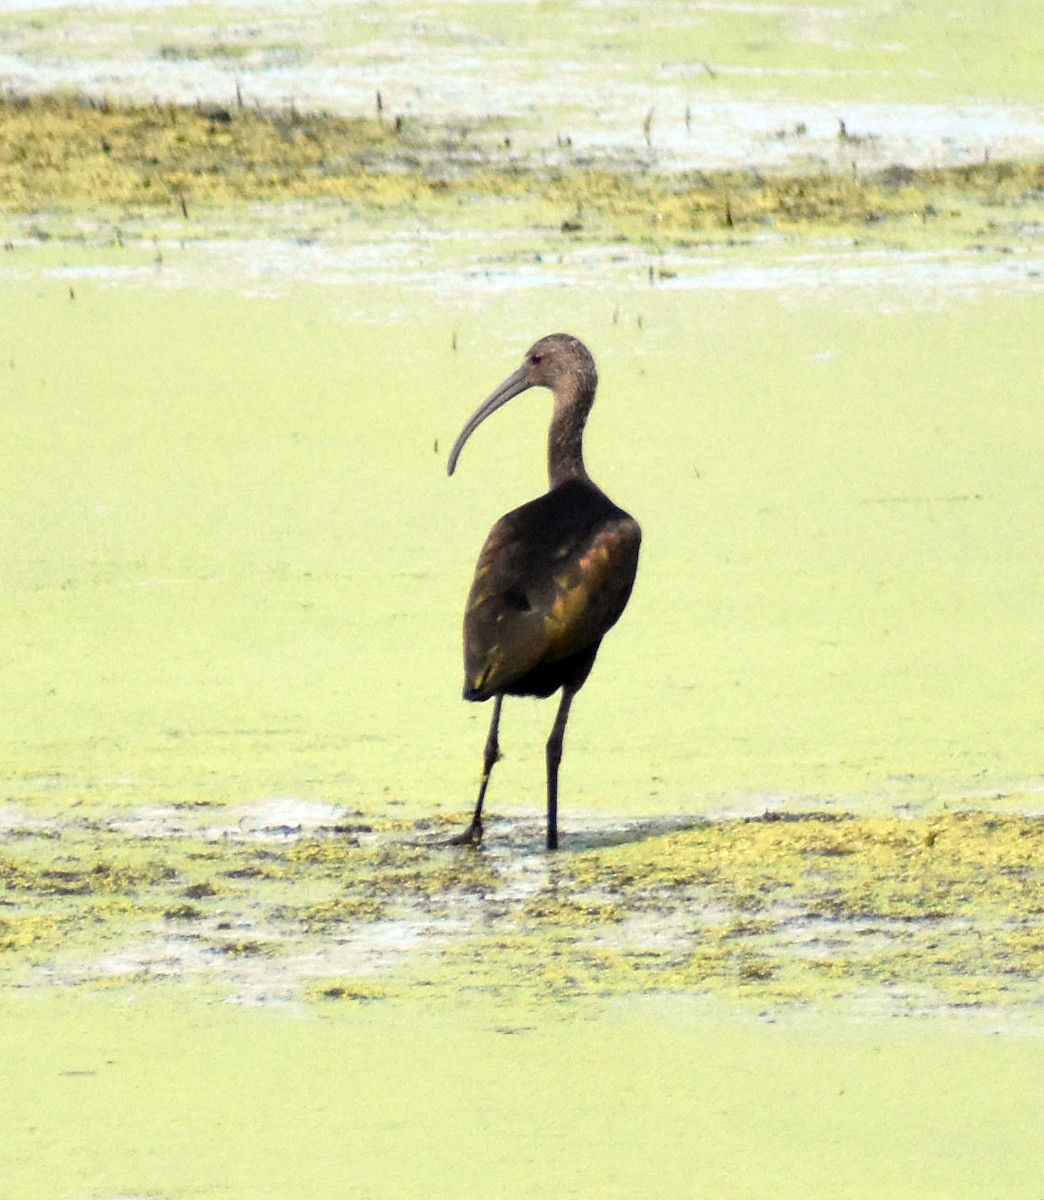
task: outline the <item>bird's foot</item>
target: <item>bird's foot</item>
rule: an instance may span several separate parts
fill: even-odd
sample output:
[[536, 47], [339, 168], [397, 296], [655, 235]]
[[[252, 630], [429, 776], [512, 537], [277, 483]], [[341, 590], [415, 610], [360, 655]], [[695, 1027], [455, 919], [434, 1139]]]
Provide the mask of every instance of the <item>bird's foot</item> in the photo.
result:
[[481, 846], [483, 834], [483, 824], [481, 818], [475, 817], [464, 831], [448, 839], [446, 845], [459, 845], [477, 848]]

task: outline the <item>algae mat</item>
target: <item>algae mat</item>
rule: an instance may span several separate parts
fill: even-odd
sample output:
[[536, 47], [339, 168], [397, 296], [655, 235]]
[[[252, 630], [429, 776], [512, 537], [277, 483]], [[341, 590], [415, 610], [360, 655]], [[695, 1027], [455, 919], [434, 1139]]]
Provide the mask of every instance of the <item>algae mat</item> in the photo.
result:
[[1008, 1200], [1035, 1197], [1044, 1165], [1033, 1104], [1044, 1063], [1044, 1042], [947, 1029], [868, 1025], [845, 1031], [807, 1026], [771, 1026], [702, 1017], [653, 1001], [599, 1015], [551, 1009], [524, 1018], [480, 1005], [375, 1007], [306, 1020], [218, 1006], [154, 991], [125, 1003], [58, 995], [1, 1001], [0, 1060], [8, 1085], [0, 1096], [4, 1192], [14, 1200], [92, 1197], [300, 1198], [340, 1194], [374, 1197], [683, 1195], [721, 1198], [913, 1196], [946, 1200], [963, 1195]]
[[[713, 201], [711, 220], [656, 221], [629, 180], [631, 212], [584, 209], [577, 191], [525, 186], [521, 202], [467, 199], [468, 173], [314, 203], [276, 188], [287, 203], [209, 210], [168, 188], [160, 204], [72, 211], [8, 215], [0, 303], [4, 760], [0, 1008], [4, 1185], [16, 1196], [37, 1197], [537, 1194], [878, 1195], [1035, 1195], [1041, 1174], [1031, 1113], [1040, 1075], [1042, 645], [1040, 632], [1039, 201], [1033, 167], [976, 170], [974, 194], [921, 193], [958, 177], [902, 172], [840, 189], [843, 220], [795, 230], [785, 185], [751, 189], [786, 201], [761, 213]], [[530, 397], [484, 431], [451, 484], [442, 458], [461, 421], [537, 333], [565, 325], [592, 343], [604, 383], [588, 446], [593, 473], [645, 523], [640, 590], [576, 710], [564, 780], [566, 854], [540, 853], [542, 706], [510, 707], [486, 851], [461, 854], [438, 844], [469, 804], [484, 716], [459, 705], [458, 616], [478, 541], [494, 515], [542, 487], [545, 405]]]
[[[16, 240], [4, 256], [3, 547], [6, 633], [3, 966], [4, 1180], [19, 1198], [307, 1196], [347, 1187], [369, 1195], [543, 1194], [603, 1194], [814, 1195], [1033, 1196], [1041, 1175], [1029, 1122], [1039, 1078], [1039, 820], [1040, 641], [1037, 530], [1041, 428], [1032, 393], [1040, 303], [1033, 252], [941, 247], [920, 255], [754, 244], [700, 249], [665, 263], [634, 251], [609, 264], [586, 248], [536, 262], [491, 237], [479, 263], [434, 240], [400, 281], [368, 256], [358, 224], [304, 243], [143, 240], [101, 247]], [[471, 448], [459, 478], [446, 481], [442, 456], [460, 421], [537, 330], [569, 324], [593, 344], [602, 367], [603, 398], [590, 431], [591, 468], [646, 524], [641, 590], [578, 706], [566, 764], [565, 855], [551, 865], [539, 851], [541, 705], [510, 709], [487, 852], [474, 857], [416, 843], [441, 837], [469, 802], [483, 719], [460, 706], [457, 621], [477, 542], [493, 515], [541, 487], [545, 405], [521, 405]], [[233, 997], [265, 1011], [205, 1002]]]
[[540, 850], [538, 820], [497, 821], [497, 843], [477, 855], [446, 846], [446, 821], [372, 821], [326, 806], [284, 802], [244, 810], [176, 808], [75, 820], [68, 816], [9, 825], [0, 863], [5, 898], [0, 920], [0, 984], [35, 990], [55, 985], [116, 993], [167, 982], [204, 985], [235, 1002], [295, 1007], [306, 1001], [344, 1004], [475, 995], [526, 1008], [655, 993], [725, 1000], [737, 1011], [776, 1015], [816, 1011], [849, 1017], [971, 1013], [1010, 1030], [1039, 1027], [1041, 1007], [1044, 824], [1039, 818], [964, 812], [917, 819], [814, 813], [709, 821], [678, 817], [626, 822], [616, 814], [571, 830], [569, 853], [550, 859]]
[[[2, 557], [7, 645], [2, 733], [10, 799], [48, 806], [261, 800], [285, 795], [372, 810], [393, 802], [416, 815], [466, 806], [485, 714], [459, 706], [459, 616], [477, 546], [494, 516], [542, 488], [545, 406], [534, 394], [482, 435], [451, 482], [442, 459], [464, 415], [512, 365], [535, 331], [570, 326], [596, 348], [604, 381], [587, 451], [596, 478], [644, 523], [646, 538], [639, 588], [570, 724], [566, 810], [697, 813], [789, 796], [842, 806], [977, 800], [1014, 792], [1035, 807], [1044, 695], [1038, 530], [1044, 438], [1037, 402], [1040, 273], [1026, 254], [845, 252], [817, 257], [766, 246], [713, 247], [676, 260], [671, 279], [649, 285], [646, 255], [541, 261], [485, 248], [485, 269], [439, 243], [415, 275], [397, 283], [365, 259], [357, 269], [338, 258], [358, 227], [305, 248], [164, 242], [162, 250], [22, 244], [3, 256]], [[527, 748], [547, 734], [540, 705], [510, 705], [495, 801], [539, 805], [539, 773]], [[330, 279], [296, 281], [313, 264]]]

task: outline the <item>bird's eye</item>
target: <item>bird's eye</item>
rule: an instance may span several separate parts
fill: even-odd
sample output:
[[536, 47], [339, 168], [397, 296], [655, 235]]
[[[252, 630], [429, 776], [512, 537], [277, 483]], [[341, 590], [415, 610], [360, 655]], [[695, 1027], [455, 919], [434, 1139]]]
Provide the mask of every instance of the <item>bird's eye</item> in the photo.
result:
[[539, 353], [533, 353], [530, 360], [532, 364], [537, 365], [542, 361], [542, 355]]

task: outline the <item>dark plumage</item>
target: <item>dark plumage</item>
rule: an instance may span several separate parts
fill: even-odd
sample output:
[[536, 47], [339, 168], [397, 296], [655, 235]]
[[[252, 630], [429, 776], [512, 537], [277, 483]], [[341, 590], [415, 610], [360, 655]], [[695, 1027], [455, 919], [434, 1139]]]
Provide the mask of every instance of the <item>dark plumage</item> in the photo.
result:
[[562, 688], [558, 713], [547, 744], [547, 848], [557, 848], [557, 779], [565, 727], [572, 700], [590, 672], [603, 636], [621, 616], [631, 592], [637, 568], [641, 534], [638, 522], [608, 499], [587, 475], [582, 453], [582, 432], [596, 392], [597, 376], [594, 360], [582, 342], [566, 334], [553, 334], [538, 341], [527, 353], [521, 367], [498, 387], [468, 421], [449, 455], [448, 471], [452, 474], [465, 441], [483, 420], [513, 397], [536, 385], [551, 389], [555, 402], [548, 438], [549, 492], [503, 516], [493, 527], [480, 554], [464, 618], [465, 699], [477, 701], [494, 700], [480, 789], [471, 825], [453, 842], [477, 844], [482, 837], [482, 807], [492, 768], [499, 756], [498, 727], [504, 695], [548, 696]]

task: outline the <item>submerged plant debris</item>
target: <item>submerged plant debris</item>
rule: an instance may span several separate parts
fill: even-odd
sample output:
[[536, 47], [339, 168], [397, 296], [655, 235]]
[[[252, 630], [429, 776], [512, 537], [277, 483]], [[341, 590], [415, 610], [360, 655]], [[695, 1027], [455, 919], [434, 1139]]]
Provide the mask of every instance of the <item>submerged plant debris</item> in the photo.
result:
[[825, 1004], [901, 1013], [988, 1008], [1035, 1018], [1044, 1011], [1044, 817], [949, 811], [918, 818], [770, 812], [758, 817], [709, 821], [666, 832], [640, 824], [615, 832], [620, 842], [547, 857], [526, 842], [532, 829], [496, 827], [496, 847], [478, 852], [446, 846], [429, 823], [399, 822], [380, 831], [350, 818], [304, 831], [187, 825], [155, 812], [149, 835], [126, 833], [127, 818], [14, 826], [0, 857], [0, 965], [7, 984], [121, 988], [155, 981], [205, 982], [248, 1002], [393, 1000], [422, 985], [433, 995], [470, 993], [530, 1002], [604, 998], [653, 991], [722, 996], [757, 1008]]

